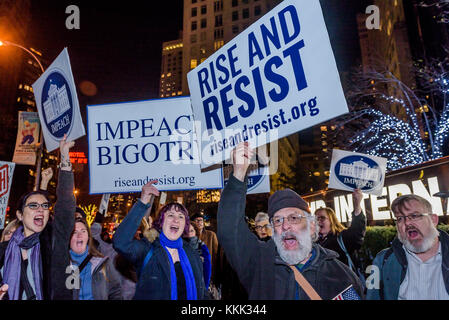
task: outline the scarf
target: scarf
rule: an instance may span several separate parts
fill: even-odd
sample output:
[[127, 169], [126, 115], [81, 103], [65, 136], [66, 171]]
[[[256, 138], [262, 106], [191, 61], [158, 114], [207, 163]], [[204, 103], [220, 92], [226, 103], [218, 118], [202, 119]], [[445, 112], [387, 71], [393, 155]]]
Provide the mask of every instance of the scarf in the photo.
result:
[[20, 274], [22, 257], [21, 250], [22, 249], [26, 250], [31, 249], [31, 253], [28, 258], [28, 263], [31, 264], [31, 268], [34, 282], [36, 299], [41, 300], [43, 299], [42, 292], [42, 264], [40, 250], [39, 233], [34, 233], [28, 237], [24, 237], [23, 230], [23, 226], [20, 226], [13, 234], [6, 250], [5, 257], [5, 262], [3, 276], [3, 282], [9, 286], [8, 293], [10, 300], [18, 300], [23, 298], [19, 297], [20, 289]]
[[168, 239], [162, 231], [160, 237], [160, 242], [166, 251], [169, 259], [170, 265], [171, 294], [171, 300], [177, 300], [177, 281], [175, 269], [173, 261], [171, 255], [166, 247], [170, 248], [174, 248], [178, 250], [178, 254], [180, 259], [181, 266], [185, 277], [186, 285], [187, 296], [187, 300], [197, 300], [197, 291], [195, 283], [195, 279], [193, 273], [189, 260], [183, 248], [183, 242], [181, 237], [174, 241]]
[[[92, 283], [92, 274], [91, 270], [92, 266], [90, 260], [85, 266], [79, 275], [80, 279], [80, 283], [79, 300], [93, 300]], [[80, 254], [76, 253], [70, 249], [70, 254], [72, 262], [78, 266], [79, 266], [88, 255], [88, 247], [87, 245], [85, 252]]]

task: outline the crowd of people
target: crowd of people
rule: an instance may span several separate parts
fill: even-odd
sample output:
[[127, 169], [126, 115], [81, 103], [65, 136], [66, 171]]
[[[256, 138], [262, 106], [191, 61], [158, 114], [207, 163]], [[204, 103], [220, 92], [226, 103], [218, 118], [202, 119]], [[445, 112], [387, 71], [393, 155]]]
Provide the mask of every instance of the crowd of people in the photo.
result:
[[397, 235], [390, 247], [378, 253], [374, 260], [375, 272], [366, 281], [354, 255], [363, 245], [366, 227], [366, 217], [361, 205], [363, 198], [361, 191], [357, 189], [352, 192], [353, 206], [352, 219], [349, 227], [342, 226], [332, 208], [319, 208], [312, 213], [306, 201], [292, 189], [278, 190], [268, 198], [267, 212], [258, 212], [254, 220], [254, 228], [250, 228], [246, 219], [247, 170], [254, 153], [247, 143], [239, 144], [232, 152], [233, 171], [222, 193], [217, 212], [217, 233], [206, 229], [204, 214], [196, 212], [191, 215], [181, 203], [169, 203], [161, 207], [155, 219], [150, 215], [153, 198], [160, 196], [153, 180], [142, 187], [140, 197], [117, 228], [111, 240], [102, 236], [103, 214], [97, 213], [91, 227], [82, 208], [77, 207], [74, 195], [74, 178], [68, 150], [75, 144], [64, 137], [60, 143], [61, 162], [59, 166], [56, 200], [54, 207], [46, 190], [53, 173], [50, 168], [43, 171], [40, 190], [30, 192], [22, 196], [17, 206], [16, 219], [10, 222], [2, 232], [0, 246], [0, 300], [196, 300], [211, 299], [322, 300], [339, 299], [434, 300], [449, 299], [448, 253], [449, 235], [437, 229], [438, 217], [427, 200], [415, 195], [403, 195], [394, 200], [391, 206], [396, 221]]

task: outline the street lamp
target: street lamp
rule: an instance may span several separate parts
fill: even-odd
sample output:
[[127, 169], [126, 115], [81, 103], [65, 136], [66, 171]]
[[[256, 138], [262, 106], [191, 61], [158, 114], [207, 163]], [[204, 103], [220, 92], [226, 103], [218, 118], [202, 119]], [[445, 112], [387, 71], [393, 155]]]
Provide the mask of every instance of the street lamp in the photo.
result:
[[[43, 134], [42, 127], [41, 125], [40, 135], [40, 139], [39, 137], [40, 144], [37, 150], [37, 157], [36, 172], [34, 190], [35, 191], [38, 189], [39, 185], [41, 167], [41, 163], [43, 144]], [[4, 40], [0, 40], [0, 46], [12, 46], [17, 47], [25, 51], [31, 55], [36, 61], [38, 64], [40, 68], [42, 73], [44, 73], [44, 69], [40, 61], [39, 60], [31, 51], [24, 47], [18, 44], [8, 41]]]

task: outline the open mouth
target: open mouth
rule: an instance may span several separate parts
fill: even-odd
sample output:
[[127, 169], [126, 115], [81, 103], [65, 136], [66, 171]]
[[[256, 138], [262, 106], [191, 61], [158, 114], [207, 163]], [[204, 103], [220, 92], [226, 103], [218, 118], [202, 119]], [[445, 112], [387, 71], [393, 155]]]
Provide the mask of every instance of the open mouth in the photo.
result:
[[169, 230], [171, 230], [169, 231], [175, 234], [179, 231], [179, 226], [170, 226]]
[[287, 249], [292, 249], [296, 247], [298, 243], [296, 236], [290, 234], [286, 234], [282, 239], [283, 243], [284, 243], [284, 247]]
[[43, 227], [44, 223], [44, 217], [40, 215], [39, 216], [35, 216], [33, 220], [34, 224], [39, 227]]
[[409, 239], [415, 239], [419, 237], [420, 236], [420, 232], [416, 229], [409, 229], [411, 230], [407, 230], [407, 235]]

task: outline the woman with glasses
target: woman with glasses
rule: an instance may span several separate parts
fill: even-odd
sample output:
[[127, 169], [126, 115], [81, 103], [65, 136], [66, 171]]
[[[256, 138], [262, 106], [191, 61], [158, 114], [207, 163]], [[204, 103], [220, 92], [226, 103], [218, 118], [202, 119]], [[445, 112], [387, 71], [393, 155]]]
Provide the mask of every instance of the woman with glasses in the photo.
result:
[[267, 214], [263, 212], [258, 212], [254, 220], [255, 222], [255, 226], [254, 228], [259, 239], [259, 240], [263, 241], [267, 241], [271, 239], [272, 233], [272, 229], [270, 223], [268, 214]]
[[[353, 198], [354, 211], [352, 213], [352, 219], [350, 227], [346, 228], [339, 222], [333, 209], [329, 208], [320, 208], [315, 211], [315, 215], [319, 229], [319, 236], [317, 241], [322, 247], [336, 251], [339, 255], [339, 260], [351, 267], [351, 263], [355, 260], [351, 257], [356, 250], [360, 249], [363, 242], [366, 229], [366, 219], [363, 213], [360, 205], [363, 198], [362, 192], [357, 188], [352, 194]], [[350, 262], [346, 253], [348, 253], [352, 261]]]
[[64, 285], [67, 276], [65, 272], [69, 259], [67, 248], [61, 248], [62, 239], [69, 238], [74, 224], [75, 199], [73, 193], [73, 174], [70, 163], [69, 150], [75, 142], [67, 142], [65, 136], [60, 142], [61, 160], [57, 193], [58, 200], [54, 208], [55, 216], [53, 221], [49, 222], [51, 203], [47, 192], [42, 190], [30, 192], [22, 196], [19, 201], [16, 213], [19, 225], [9, 241], [0, 243], [0, 295], [3, 299], [16, 300], [31, 300], [70, 299]]

